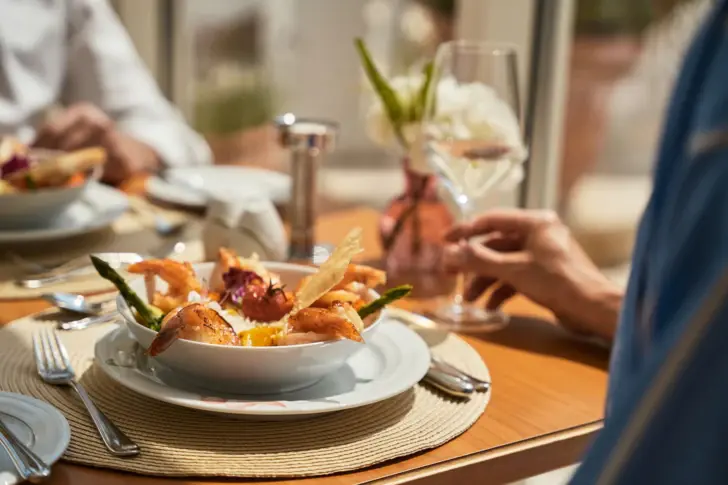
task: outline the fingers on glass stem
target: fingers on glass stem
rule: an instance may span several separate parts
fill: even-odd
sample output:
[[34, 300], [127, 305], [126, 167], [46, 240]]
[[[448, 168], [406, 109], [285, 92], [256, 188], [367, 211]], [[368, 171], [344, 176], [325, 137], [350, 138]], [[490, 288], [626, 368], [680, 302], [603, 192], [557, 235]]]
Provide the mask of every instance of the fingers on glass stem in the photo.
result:
[[514, 287], [510, 285], [506, 284], [502, 284], [495, 289], [488, 299], [486, 305], [486, 309], [491, 311], [499, 309], [501, 306], [503, 304], [517, 293]]
[[467, 285], [466, 290], [464, 294], [464, 299], [469, 302], [471, 302], [477, 299], [489, 288], [496, 282], [496, 279], [484, 276], [475, 276]]

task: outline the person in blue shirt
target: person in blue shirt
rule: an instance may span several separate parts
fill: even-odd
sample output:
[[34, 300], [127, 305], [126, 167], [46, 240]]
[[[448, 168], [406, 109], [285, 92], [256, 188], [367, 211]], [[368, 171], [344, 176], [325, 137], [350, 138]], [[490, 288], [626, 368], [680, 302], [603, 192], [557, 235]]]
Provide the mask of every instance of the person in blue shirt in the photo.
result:
[[[446, 262], [452, 269], [473, 268], [477, 274], [466, 295], [473, 300], [488, 288], [496, 287], [486, 305], [496, 309], [517, 291], [550, 308], [562, 324], [572, 330], [614, 340], [604, 428], [591, 447], [573, 479], [573, 484], [728, 484], [728, 0], [717, 0], [686, 56], [670, 105], [655, 168], [653, 192], [640, 225], [628, 287], [625, 295], [597, 270], [553, 212], [512, 210], [490, 212], [473, 223], [455, 227], [448, 236], [453, 243], [448, 249]], [[458, 243], [459, 239], [485, 234], [485, 243]]]

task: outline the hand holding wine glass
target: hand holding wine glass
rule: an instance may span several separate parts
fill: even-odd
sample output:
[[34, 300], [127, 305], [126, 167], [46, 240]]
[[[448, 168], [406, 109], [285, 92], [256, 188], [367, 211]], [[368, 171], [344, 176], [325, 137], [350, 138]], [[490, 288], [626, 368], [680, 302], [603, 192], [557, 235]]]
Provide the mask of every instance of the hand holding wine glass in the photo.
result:
[[[423, 127], [428, 162], [444, 187], [449, 191], [460, 211], [460, 222], [469, 222], [474, 216], [476, 203], [510, 176], [526, 158], [526, 151], [521, 134], [516, 55], [515, 51], [511, 46], [464, 41], [454, 41], [440, 45], [434, 64], [432, 82], [428, 91]], [[466, 277], [461, 273], [458, 277], [456, 292], [452, 300], [433, 313], [443, 326], [456, 330], [500, 328], [506, 321], [504, 316], [469, 304], [463, 298]]]
[[484, 237], [481, 241], [464, 244], [452, 244], [445, 253], [445, 267], [451, 271], [467, 268], [477, 276], [470, 281], [463, 298], [470, 303], [487, 291], [492, 289], [483, 305], [492, 312], [517, 293], [521, 294], [552, 311], [561, 325], [578, 334], [595, 335], [609, 341], [613, 340], [623, 295], [622, 290], [602, 274], [573, 237], [565, 224], [552, 211], [516, 209], [495, 209], [478, 217], [473, 223], [455, 225], [447, 235], [449, 241], [456, 242], [473, 237]]

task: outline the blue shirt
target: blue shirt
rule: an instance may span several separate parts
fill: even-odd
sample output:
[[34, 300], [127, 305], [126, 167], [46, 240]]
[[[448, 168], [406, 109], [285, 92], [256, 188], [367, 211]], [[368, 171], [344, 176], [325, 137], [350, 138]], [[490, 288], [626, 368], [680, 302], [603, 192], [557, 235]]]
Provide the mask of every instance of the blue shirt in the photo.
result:
[[612, 358], [606, 423], [573, 480], [573, 484], [728, 484], [728, 0], [718, 0], [687, 54], [671, 102], [656, 165], [653, 193], [640, 225], [631, 274]]

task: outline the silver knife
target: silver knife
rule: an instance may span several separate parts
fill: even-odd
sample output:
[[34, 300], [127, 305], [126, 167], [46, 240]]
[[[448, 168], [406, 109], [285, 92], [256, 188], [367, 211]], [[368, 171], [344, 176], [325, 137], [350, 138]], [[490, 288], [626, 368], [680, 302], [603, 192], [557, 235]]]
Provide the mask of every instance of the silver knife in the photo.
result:
[[113, 321], [120, 317], [119, 313], [115, 311], [101, 315], [87, 317], [67, 322], [61, 322], [57, 324], [56, 329], [67, 331], [74, 330], [82, 330], [94, 325]]
[[47, 478], [51, 473], [50, 467], [46, 464], [31, 450], [24, 445], [0, 420], [0, 443], [7, 453], [19, 473], [21, 480], [30, 480]]

